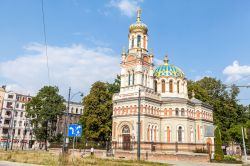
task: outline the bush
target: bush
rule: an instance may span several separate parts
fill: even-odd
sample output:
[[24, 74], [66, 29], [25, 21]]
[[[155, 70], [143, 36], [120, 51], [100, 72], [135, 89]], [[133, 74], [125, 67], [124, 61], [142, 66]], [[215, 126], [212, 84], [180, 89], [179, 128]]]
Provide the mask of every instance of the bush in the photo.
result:
[[222, 143], [220, 129], [217, 127], [215, 130], [215, 154], [214, 159], [217, 161], [222, 161], [224, 158], [224, 154], [222, 148]]

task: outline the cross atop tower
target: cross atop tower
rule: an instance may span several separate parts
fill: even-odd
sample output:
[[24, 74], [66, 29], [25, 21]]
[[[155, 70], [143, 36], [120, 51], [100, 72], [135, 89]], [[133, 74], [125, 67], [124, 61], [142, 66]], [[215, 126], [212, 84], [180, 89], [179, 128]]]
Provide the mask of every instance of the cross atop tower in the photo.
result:
[[137, 22], [141, 22], [141, 15], [140, 17], [141, 13], [141, 9], [139, 8], [138, 7], [137, 14]]

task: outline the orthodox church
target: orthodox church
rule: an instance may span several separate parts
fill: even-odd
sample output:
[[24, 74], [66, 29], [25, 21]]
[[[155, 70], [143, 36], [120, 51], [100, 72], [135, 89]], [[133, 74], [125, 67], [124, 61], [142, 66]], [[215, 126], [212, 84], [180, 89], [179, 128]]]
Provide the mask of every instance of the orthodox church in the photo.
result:
[[[128, 37], [128, 51], [123, 50], [121, 57], [121, 81], [120, 92], [113, 95], [113, 109], [112, 140], [113, 143], [121, 143], [124, 150], [129, 149], [132, 142], [137, 142], [137, 137], [140, 131], [141, 146], [146, 148], [148, 143], [158, 145], [175, 143], [184, 144], [214, 144], [213, 134], [209, 134], [209, 129], [213, 128], [213, 108], [209, 105], [194, 98], [194, 93], [191, 99], [188, 98], [187, 83], [184, 72], [178, 67], [169, 62], [168, 56], [165, 57], [161, 66], [154, 67], [154, 56], [152, 51], [148, 51], [148, 26], [141, 21], [141, 11], [139, 8], [137, 15], [137, 19], [135, 23], [130, 25]], [[138, 102], [140, 100], [140, 130], [138, 133]]]

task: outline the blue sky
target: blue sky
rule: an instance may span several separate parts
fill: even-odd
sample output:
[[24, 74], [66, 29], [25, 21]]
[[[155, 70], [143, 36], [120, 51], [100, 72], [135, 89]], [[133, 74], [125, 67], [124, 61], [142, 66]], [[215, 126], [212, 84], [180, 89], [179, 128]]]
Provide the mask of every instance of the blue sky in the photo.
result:
[[[250, 0], [244, 0], [167, 0], [163, 1], [141, 0], [91, 0], [44, 0], [44, 6], [47, 37], [49, 62], [51, 77], [51, 84], [59, 85], [62, 95], [67, 94], [67, 87], [72, 86], [73, 91], [83, 91], [87, 93], [92, 83], [98, 80], [111, 82], [120, 71], [119, 66], [121, 49], [128, 46], [127, 38], [129, 25], [136, 21], [136, 10], [139, 5], [142, 10], [142, 21], [148, 25], [149, 31], [149, 47], [153, 49], [157, 65], [167, 52], [171, 63], [176, 65], [184, 71], [188, 79], [197, 80], [205, 76], [211, 76], [220, 79], [227, 84], [235, 83], [239, 85], [249, 85], [250, 79]], [[0, 7], [0, 84], [7, 84], [9, 88], [26, 93], [35, 94], [38, 89], [48, 82], [46, 67], [46, 58], [44, 52], [44, 44], [41, 0], [28, 0], [24, 1], [14, 0], [1, 0]], [[250, 103], [250, 89], [242, 89], [239, 97], [245, 105]]]

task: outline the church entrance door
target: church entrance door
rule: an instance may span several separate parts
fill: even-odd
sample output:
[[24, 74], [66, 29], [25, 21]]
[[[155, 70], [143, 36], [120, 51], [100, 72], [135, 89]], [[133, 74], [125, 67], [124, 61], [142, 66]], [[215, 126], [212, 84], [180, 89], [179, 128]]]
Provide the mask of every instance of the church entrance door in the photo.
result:
[[130, 150], [131, 143], [130, 138], [131, 140], [130, 134], [130, 130], [128, 126], [126, 124], [122, 129], [122, 135], [123, 145], [122, 143], [123, 150]]

